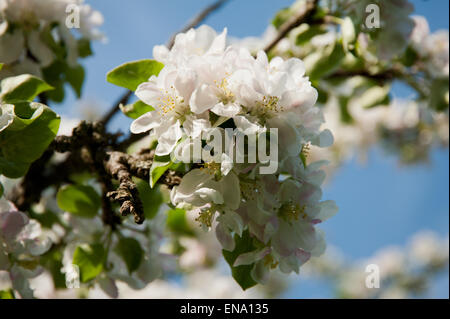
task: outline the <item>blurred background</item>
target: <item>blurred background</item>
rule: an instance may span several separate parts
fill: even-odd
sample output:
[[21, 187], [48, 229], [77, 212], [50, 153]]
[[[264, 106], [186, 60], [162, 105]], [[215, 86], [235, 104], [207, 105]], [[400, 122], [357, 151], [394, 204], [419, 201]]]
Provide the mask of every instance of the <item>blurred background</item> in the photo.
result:
[[[334, 199], [340, 209], [338, 215], [324, 224], [329, 249], [327, 266], [343, 267], [362, 277], [365, 273], [366, 260], [381, 252], [391, 252], [389, 260], [393, 262], [399, 255], [392, 252], [410, 250], [427, 240], [432, 244], [448, 241], [449, 225], [449, 153], [447, 148], [433, 148], [428, 161], [420, 164], [400, 165], [397, 158], [378, 147], [372, 147], [364, 164], [355, 158], [346, 161], [330, 178], [324, 190], [324, 199]], [[105, 80], [106, 73], [118, 65], [128, 61], [152, 57], [152, 49], [154, 45], [166, 43], [172, 34], [182, 28], [194, 15], [211, 2], [207, 0], [186, 1], [182, 0], [159, 1], [147, 0], [90, 0], [90, 4], [104, 15], [105, 21], [102, 30], [108, 38], [105, 43], [93, 43], [94, 56], [83, 61], [87, 74], [83, 94], [84, 98], [80, 103], [70, 91], [64, 103], [54, 108], [56, 112], [69, 118], [94, 118], [105, 113], [123, 92]], [[229, 35], [240, 38], [251, 36], [261, 36], [277, 11], [292, 4], [291, 0], [232, 0], [221, 9], [203, 21], [217, 30], [228, 28]], [[334, 283], [322, 274], [314, 274], [306, 268], [304, 274], [289, 277], [290, 285], [283, 289], [280, 298], [330, 298], [338, 296]], [[427, 17], [431, 31], [449, 28], [448, 1], [414, 0], [415, 13]], [[423, 298], [449, 298], [449, 274], [448, 267], [433, 277]], [[111, 124], [111, 129], [127, 132], [130, 122], [126, 117], [118, 115]], [[412, 93], [403, 85], [395, 83], [394, 98], [409, 98]], [[436, 249], [448, 250], [448, 246], [444, 244]], [[175, 277], [174, 282], [178, 284], [183, 280]], [[403, 265], [408, 267], [408, 261], [403, 260]], [[345, 260], [345, 265], [340, 264], [340, 260]]]

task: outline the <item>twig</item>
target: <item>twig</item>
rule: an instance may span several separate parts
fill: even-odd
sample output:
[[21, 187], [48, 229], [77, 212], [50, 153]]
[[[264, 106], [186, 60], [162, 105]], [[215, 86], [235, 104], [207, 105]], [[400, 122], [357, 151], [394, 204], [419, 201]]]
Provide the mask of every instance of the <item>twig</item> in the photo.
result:
[[106, 125], [114, 116], [120, 109], [120, 105], [122, 104], [126, 104], [131, 96], [133, 92], [129, 90], [128, 90], [118, 101], [109, 112], [105, 115], [101, 121], [103, 123]]
[[[106, 170], [113, 176], [117, 175], [113, 173], [118, 169], [116, 167], [126, 168], [130, 175], [145, 180], [149, 180], [150, 169], [153, 163], [154, 151], [147, 149], [136, 155], [132, 155], [121, 152], [114, 151], [108, 153], [105, 163]], [[169, 170], [159, 179], [159, 183], [163, 184], [170, 188], [180, 184], [181, 180], [181, 175], [174, 171]]]
[[265, 52], [269, 52], [272, 49], [293, 29], [297, 27], [303, 23], [307, 23], [313, 16], [316, 12], [318, 0], [308, 0], [305, 4], [301, 11], [296, 14], [289, 19], [280, 27], [277, 35], [264, 49]]
[[119, 149], [122, 150], [126, 150], [129, 146], [138, 141], [149, 134], [150, 133], [146, 132], [144, 133], [136, 134], [132, 134], [130, 135], [124, 140], [120, 143], [119, 144]]
[[357, 70], [353, 71], [339, 70], [331, 74], [326, 77], [327, 79], [342, 78], [349, 78], [353, 77], [358, 76], [366, 77], [377, 81], [379, 82], [383, 82], [392, 80], [396, 77], [399, 76], [399, 72], [393, 69], [389, 69], [379, 73], [371, 73], [365, 70]]
[[184, 28], [172, 35], [170, 39], [167, 44], [167, 46], [170, 50], [173, 47], [175, 40], [177, 34], [186, 32], [186, 31], [197, 26], [211, 14], [222, 7], [228, 0], [218, 0], [203, 10], [192, 19], [191, 20]]
[[107, 197], [119, 202], [121, 205], [120, 210], [121, 216], [126, 216], [132, 214], [136, 223], [138, 224], [142, 224], [144, 220], [144, 213], [142, 201], [140, 199], [138, 190], [136, 184], [133, 182], [131, 174], [123, 153], [117, 152], [109, 152], [105, 160], [104, 165], [107, 173], [112, 177], [118, 180], [120, 184], [117, 190], [113, 191], [107, 193]]
[[[225, 4], [228, 0], [219, 0], [207, 7], [203, 10], [190, 21], [184, 28], [172, 35], [167, 45], [168, 48], [171, 49], [174, 43], [176, 35], [179, 33], [185, 32], [201, 23], [205, 19], [211, 14], [217, 10]], [[102, 121], [106, 126], [109, 122], [120, 109], [120, 104], [126, 104], [133, 92], [131, 91], [127, 91], [103, 118]]]
[[418, 93], [421, 98], [424, 98], [428, 95], [426, 91], [426, 86], [423, 82], [423, 79], [415, 78], [419, 74], [413, 73], [409, 73], [395, 66], [391, 68], [378, 73], [371, 73], [366, 70], [354, 70], [350, 71], [344, 70], [339, 70], [326, 77], [327, 79], [344, 78], [350, 78], [356, 76], [361, 76], [369, 78], [376, 81], [380, 84], [384, 84], [385, 82], [392, 81], [395, 79], [403, 82], [408, 85]]
[[[137, 188], [131, 177], [136, 177], [148, 181], [155, 151], [147, 149], [135, 155], [131, 155], [118, 151], [120, 147], [117, 141], [120, 134], [106, 133], [104, 126], [101, 122], [89, 123], [83, 121], [73, 130], [71, 136], [57, 136], [48, 149], [39, 160], [33, 163], [22, 182], [11, 195], [11, 199], [21, 211], [28, 211], [32, 204], [39, 202], [42, 191], [51, 186], [57, 187], [64, 183], [70, 183], [70, 174], [76, 171], [81, 171], [89, 170], [96, 175], [102, 190], [102, 219], [105, 225], [110, 225], [114, 230], [117, 224], [121, 224], [121, 218], [115, 214], [110, 202], [110, 198], [119, 202], [121, 206], [120, 211], [122, 215], [133, 214], [136, 223], [141, 224], [144, 220], [143, 208]], [[169, 170], [159, 179], [158, 183], [163, 184], [170, 188], [181, 183], [181, 176], [177, 172]], [[65, 153], [69, 152], [67, 159], [60, 163], [52, 163], [50, 160], [55, 152]], [[113, 184], [114, 179], [119, 181], [119, 186], [116, 190]]]

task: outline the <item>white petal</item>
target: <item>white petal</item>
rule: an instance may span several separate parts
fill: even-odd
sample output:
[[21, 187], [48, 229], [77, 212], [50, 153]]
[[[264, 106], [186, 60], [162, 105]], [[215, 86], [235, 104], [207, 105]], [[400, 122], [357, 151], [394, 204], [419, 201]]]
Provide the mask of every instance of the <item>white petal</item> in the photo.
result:
[[296, 128], [291, 124], [289, 120], [280, 117], [276, 117], [269, 120], [268, 123], [271, 127], [278, 129], [278, 144], [280, 156], [287, 153], [290, 156], [295, 156], [299, 154], [302, 147], [300, 137], [298, 132]]
[[45, 67], [49, 66], [53, 62], [55, 58], [54, 54], [49, 47], [45, 45], [45, 43], [41, 40], [39, 31], [31, 31], [28, 36], [28, 47], [31, 52], [39, 61], [42, 66]]
[[269, 268], [265, 265], [263, 261], [260, 261], [256, 263], [251, 272], [251, 277], [257, 282], [261, 284], [266, 284], [269, 278]]
[[330, 200], [328, 200], [320, 203], [320, 210], [319, 214], [314, 217], [318, 219], [324, 221], [334, 216], [338, 211], [339, 210], [335, 202]]
[[309, 108], [315, 105], [318, 97], [318, 93], [315, 89], [311, 88], [310, 90], [304, 90], [300, 91], [298, 90], [294, 90], [288, 91], [282, 94], [279, 104], [286, 110], [299, 109]]
[[317, 138], [311, 141], [311, 143], [320, 147], [329, 147], [334, 144], [334, 139], [332, 134], [330, 130], [326, 129], [322, 131]]
[[159, 99], [162, 98], [162, 92], [160, 88], [158, 88], [156, 84], [152, 81], [153, 82], [146, 82], [139, 85], [135, 93], [138, 98], [145, 103], [152, 106], [156, 107], [159, 103]]
[[237, 257], [233, 265], [235, 267], [242, 265], [247, 265], [252, 264], [260, 260], [270, 253], [271, 250], [270, 247], [266, 247], [262, 249], [258, 251], [258, 250], [242, 254]]
[[225, 224], [226, 226], [240, 236], [242, 235], [243, 230], [244, 226], [244, 222], [241, 216], [235, 212], [231, 210], [227, 210], [217, 218], [218, 221]]
[[204, 187], [199, 189], [194, 193], [206, 202], [205, 203], [211, 202], [215, 204], [222, 204], [224, 203], [224, 199], [221, 193], [215, 189], [211, 188]]
[[207, 53], [208, 54], [219, 54], [224, 52], [226, 44], [227, 30], [227, 28], [224, 28], [223, 32], [214, 39]]
[[29, 221], [27, 216], [21, 212], [17, 211], [8, 211], [4, 212], [1, 212], [0, 217], [0, 236], [8, 240], [12, 240], [22, 231], [25, 226]]
[[240, 187], [239, 180], [235, 173], [232, 172], [222, 178], [219, 183], [221, 184], [222, 192], [225, 204], [231, 209], [235, 210], [239, 208], [240, 202]]
[[326, 248], [325, 234], [323, 230], [319, 229], [316, 229], [316, 241], [315, 246], [311, 251], [311, 255], [316, 257], [321, 255], [325, 252]]
[[119, 292], [118, 294], [118, 289], [116, 285], [114, 280], [106, 276], [103, 277], [103, 276], [98, 279], [98, 283], [100, 287], [106, 294], [112, 298], [118, 298]]
[[146, 113], [141, 116], [132, 122], [130, 129], [131, 133], [136, 134], [138, 134], [143, 133], [160, 126], [161, 118], [157, 111], [153, 111]]
[[241, 110], [241, 108], [239, 104], [235, 103], [228, 103], [225, 105], [221, 102], [217, 104], [210, 110], [213, 112], [218, 115], [226, 117], [232, 117], [238, 114]]
[[196, 118], [193, 116], [187, 116], [185, 122], [183, 123], [183, 127], [185, 130], [187, 135], [193, 138], [195, 138], [199, 137], [202, 133], [203, 132], [210, 128], [211, 128], [211, 124], [209, 120]]
[[262, 127], [256, 123], [254, 123], [250, 121], [244, 116], [234, 116], [233, 120], [237, 128], [243, 132], [243, 133], [248, 135], [255, 134], [259, 133], [262, 129]]
[[216, 227], [216, 235], [223, 248], [224, 249], [228, 251], [233, 251], [235, 247], [235, 243], [230, 233], [223, 224], [219, 223]]
[[197, 76], [197, 75], [193, 70], [189, 69], [180, 69], [174, 83], [176, 88], [179, 93], [184, 99], [185, 101], [189, 101], [190, 97], [196, 86]]
[[153, 48], [153, 56], [155, 60], [165, 63], [166, 60], [169, 54], [169, 51], [167, 47], [163, 45], [158, 45]]
[[18, 27], [12, 34], [8, 33], [3, 34], [0, 38], [0, 62], [8, 64], [18, 60], [24, 49], [24, 37], [22, 32]]
[[232, 159], [226, 154], [224, 152], [221, 156], [221, 173], [225, 176], [232, 170], [233, 166], [233, 162]]
[[177, 143], [180, 139], [182, 137], [183, 133], [180, 126], [180, 122], [178, 120], [177, 122], [170, 126], [165, 133], [162, 134], [158, 139], [158, 144], [155, 151], [155, 155], [162, 156], [170, 154], [175, 147]]
[[197, 114], [200, 114], [208, 110], [216, 105], [218, 100], [214, 93], [208, 85], [203, 84], [193, 92], [190, 101], [190, 107], [192, 111]]
[[14, 118], [14, 106], [10, 104], [2, 104], [0, 110], [0, 132], [7, 128], [13, 122]]

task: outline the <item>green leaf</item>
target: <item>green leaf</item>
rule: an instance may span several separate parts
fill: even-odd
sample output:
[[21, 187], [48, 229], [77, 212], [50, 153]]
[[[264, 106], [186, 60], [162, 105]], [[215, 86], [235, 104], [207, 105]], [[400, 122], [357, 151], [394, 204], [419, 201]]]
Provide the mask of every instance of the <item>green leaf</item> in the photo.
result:
[[187, 222], [186, 217], [186, 211], [182, 209], [176, 208], [168, 211], [167, 212], [167, 226], [169, 230], [178, 235], [193, 236], [194, 234], [193, 230], [190, 227]]
[[235, 243], [236, 245], [234, 250], [230, 252], [231, 251], [222, 250], [223, 255], [225, 259], [230, 266], [232, 271], [232, 275], [236, 282], [240, 285], [243, 290], [245, 290], [256, 285], [258, 283], [252, 279], [251, 272], [254, 265], [243, 265], [235, 267], [233, 265], [238, 256], [242, 255], [241, 254], [253, 251], [257, 249], [254, 244], [248, 230], [243, 232], [242, 237], [235, 235]]
[[272, 25], [277, 29], [289, 19], [292, 13], [290, 8], [288, 7], [280, 10], [275, 16], [272, 21]]
[[296, 41], [296, 45], [298, 45], [299, 46], [309, 42], [312, 38], [318, 35], [326, 33], [326, 31], [322, 27], [317, 25], [313, 25], [311, 26], [307, 24], [303, 24], [300, 28], [301, 28], [301, 30], [297, 36]]
[[160, 207], [163, 202], [163, 198], [159, 188], [150, 188], [149, 182], [136, 178], [134, 180], [136, 184], [144, 209], [144, 214], [146, 219], [152, 219], [157, 213]]
[[23, 74], [18, 76], [6, 78], [1, 81], [0, 88], [0, 100], [6, 103], [10, 103], [18, 101], [31, 101], [38, 95], [43, 92], [48, 91], [54, 88], [42, 80], [32, 75], [27, 74]]
[[65, 275], [60, 271], [63, 267], [62, 259], [63, 257], [62, 251], [58, 247], [54, 245], [50, 250], [43, 255], [40, 256], [40, 263], [45, 269], [49, 271], [52, 276], [55, 288], [67, 288], [66, 285]]
[[407, 67], [409, 67], [415, 64], [415, 63], [419, 57], [418, 54], [414, 48], [410, 45], [411, 46], [408, 46], [403, 55], [401, 58], [401, 62]]
[[88, 218], [92, 218], [96, 216], [98, 211], [101, 206], [101, 198], [97, 193], [91, 186], [79, 185], [67, 185], [58, 190], [57, 196], [57, 202], [59, 207], [63, 210], [80, 217]]
[[4, 65], [4, 63], [0, 63], [0, 71], [1, 71]]
[[58, 214], [48, 209], [41, 213], [37, 213], [32, 209], [30, 209], [28, 213], [29, 213], [30, 217], [38, 221], [41, 225], [41, 226], [46, 228], [51, 229], [54, 224], [59, 223], [59, 219]]
[[80, 38], [77, 43], [78, 51], [78, 56], [81, 58], [85, 58], [90, 56], [93, 55], [93, 52], [91, 48], [90, 41], [89, 39], [85, 38]]
[[95, 244], [89, 245], [78, 246], [75, 251], [73, 257], [73, 263], [79, 267], [80, 273], [80, 278], [83, 283], [87, 282], [95, 278], [102, 272], [103, 268], [105, 255], [105, 251], [104, 247], [100, 244]]
[[1, 104], [2, 112], [9, 112], [14, 114], [14, 120], [7, 128], [0, 132], [0, 173], [11, 178], [17, 178], [23, 176], [27, 171], [32, 162], [36, 161], [43, 154], [58, 132], [60, 121], [60, 117], [49, 108], [42, 104], [34, 102], [22, 102], [13, 104]]
[[67, 53], [67, 49], [63, 43], [59, 41], [56, 41], [55, 37], [53, 35], [56, 30], [57, 32], [57, 24], [48, 24], [48, 25], [44, 27], [41, 33], [41, 39], [45, 44], [48, 48], [49, 48], [55, 53], [56, 57], [60, 59], [65, 60]]
[[62, 103], [64, 99], [65, 95], [64, 82], [58, 82], [54, 87], [55, 89], [46, 93], [47, 98], [52, 101], [56, 103]]
[[0, 299], [15, 299], [14, 293], [12, 289], [8, 289], [10, 290], [4, 290], [0, 291]]
[[132, 238], [122, 237], [116, 246], [116, 251], [124, 260], [126, 264], [128, 270], [130, 274], [139, 268], [143, 258], [144, 252], [140, 244], [136, 239]]
[[82, 94], [82, 88], [84, 81], [85, 77], [85, 73], [84, 68], [80, 65], [77, 66], [73, 68], [67, 66], [66, 71], [66, 79], [69, 84], [72, 88], [76, 94], [77, 97], [80, 98]]
[[120, 108], [123, 113], [127, 116], [133, 119], [136, 119], [142, 115], [155, 109], [152, 106], [148, 105], [141, 101], [134, 102], [136, 103], [125, 105], [120, 105]]
[[324, 105], [328, 100], [329, 96], [329, 92], [327, 90], [323, 89], [318, 85], [314, 87], [317, 89], [318, 95], [317, 103]]
[[64, 72], [67, 68], [67, 63], [63, 60], [55, 60], [52, 64], [47, 67], [42, 69], [43, 77], [47, 83], [54, 87], [54, 90], [46, 92], [46, 96], [51, 100], [58, 103], [63, 102], [65, 94], [64, 88], [65, 76], [65, 72]]
[[431, 85], [430, 100], [430, 107], [435, 110], [440, 111], [446, 111], [449, 107], [448, 101], [446, 95], [448, 96], [449, 88], [449, 81], [448, 77], [446, 78], [440, 78], [434, 79]]
[[158, 75], [164, 65], [158, 61], [146, 59], [148, 60], [142, 60], [131, 62], [126, 63], [114, 69], [107, 74], [107, 81], [118, 86], [126, 88], [134, 92], [140, 84], [144, 82], [147, 82], [152, 75]]
[[340, 110], [340, 118], [343, 123], [347, 124], [351, 124], [355, 121], [354, 120], [348, 109], [349, 99], [349, 97], [344, 96], [340, 96], [338, 99]]
[[151, 188], [153, 188], [159, 179], [170, 167], [173, 163], [170, 159], [170, 158], [169, 154], [168, 156], [155, 156], [150, 170], [150, 184]]
[[307, 70], [307, 74], [311, 79], [311, 81], [318, 80], [332, 73], [339, 67], [345, 56], [345, 52], [342, 44], [337, 42], [333, 45], [328, 46], [309, 55], [304, 59], [305, 65]]

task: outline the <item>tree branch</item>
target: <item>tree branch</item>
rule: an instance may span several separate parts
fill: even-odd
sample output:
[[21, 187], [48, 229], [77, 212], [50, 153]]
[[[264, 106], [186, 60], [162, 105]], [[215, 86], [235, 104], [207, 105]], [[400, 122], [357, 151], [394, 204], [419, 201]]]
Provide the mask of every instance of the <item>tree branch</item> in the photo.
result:
[[318, 0], [308, 0], [305, 4], [301, 11], [294, 15], [289, 19], [280, 27], [277, 35], [264, 49], [265, 52], [268, 52], [276, 46], [284, 37], [288, 35], [290, 31], [304, 23], [306, 23], [311, 20], [315, 13], [317, 9]]
[[[185, 32], [192, 28], [197, 26], [205, 19], [211, 14], [222, 7], [228, 0], [218, 0], [203, 10], [190, 21], [184, 28], [173, 34], [168, 42], [167, 46], [169, 50], [173, 47], [176, 36], [179, 33]], [[131, 96], [133, 92], [132, 91], [128, 91], [120, 97], [119, 100], [103, 118], [102, 121], [106, 126], [109, 122], [120, 109], [120, 104], [126, 104]]]
[[121, 152], [110, 152], [105, 159], [104, 164], [106, 171], [110, 176], [119, 181], [120, 184], [117, 190], [106, 193], [106, 196], [120, 203], [120, 212], [122, 216], [126, 216], [132, 214], [136, 223], [141, 225], [145, 219], [144, 215], [143, 204], [139, 197], [139, 193], [136, 185], [133, 181], [127, 162]]
[[133, 92], [129, 90], [124, 94], [122, 96], [118, 101], [102, 119], [101, 122], [105, 124], [106, 125], [114, 116], [120, 109], [120, 105], [123, 104], [127, 104]]
[[203, 21], [211, 14], [222, 7], [228, 0], [219, 0], [207, 7], [195, 16], [184, 28], [173, 34], [167, 44], [167, 46], [170, 50], [173, 47], [175, 40], [177, 34], [186, 32], [186, 31], [197, 26]]
[[[73, 130], [71, 136], [57, 136], [48, 149], [37, 161], [33, 163], [21, 183], [13, 192], [11, 199], [21, 211], [29, 210], [32, 204], [39, 202], [42, 192], [51, 185], [57, 187], [65, 183], [71, 183], [70, 176], [73, 172], [82, 172], [88, 170], [96, 175], [102, 189], [102, 219], [105, 225], [109, 225], [114, 229], [116, 225], [121, 223], [120, 217], [115, 214], [110, 202], [111, 199], [116, 201], [121, 205], [120, 210], [121, 215], [125, 216], [132, 214], [136, 223], [141, 224], [144, 220], [143, 208], [136, 185], [131, 178], [136, 177], [148, 181], [155, 151], [147, 149], [136, 155], [130, 155], [117, 150], [121, 148], [117, 141], [120, 134], [107, 133], [104, 126], [101, 122], [89, 123], [83, 121]], [[169, 170], [159, 179], [158, 183], [164, 184], [170, 188], [181, 183], [181, 177], [179, 173]], [[67, 159], [59, 163], [50, 161], [55, 152], [64, 153], [69, 152]], [[112, 180], [119, 180], [119, 187], [115, 190]]]

